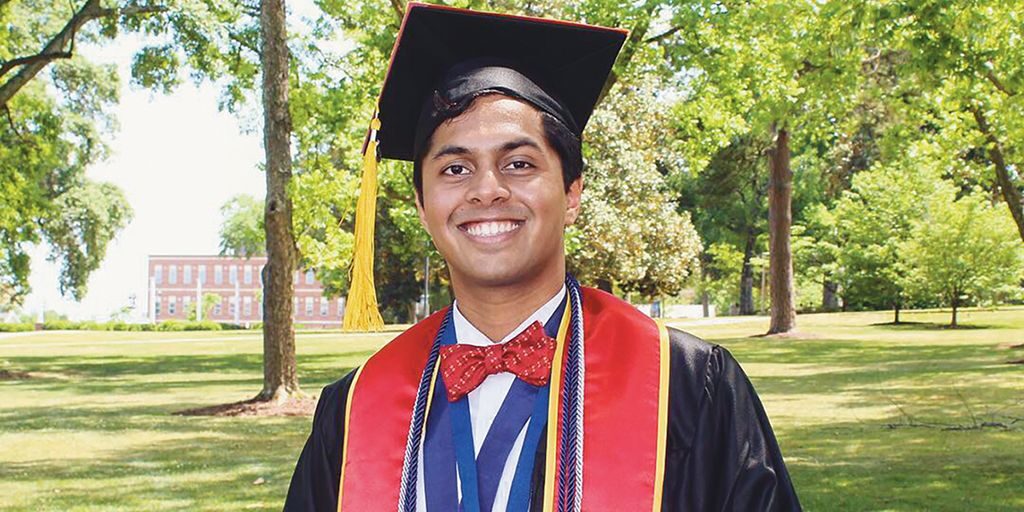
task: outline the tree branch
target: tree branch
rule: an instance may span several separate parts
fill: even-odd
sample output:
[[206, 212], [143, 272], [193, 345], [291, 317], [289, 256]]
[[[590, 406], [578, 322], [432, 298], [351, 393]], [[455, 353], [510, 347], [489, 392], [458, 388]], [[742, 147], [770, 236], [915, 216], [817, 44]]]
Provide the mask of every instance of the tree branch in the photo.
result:
[[985, 76], [985, 78], [995, 86], [997, 90], [1009, 97], [1015, 96], [1018, 92], [1009, 88], [999, 80], [991, 70], [988, 70]]
[[[134, 6], [109, 9], [100, 7], [99, 0], [87, 0], [85, 4], [77, 11], [59, 33], [55, 35], [39, 53], [35, 55], [13, 59], [4, 63], [0, 76], [21, 65], [20, 70], [0, 86], [0, 106], [4, 106], [13, 96], [51, 62], [58, 58], [70, 58], [72, 51], [64, 49], [69, 47], [73, 48], [73, 43], [78, 30], [85, 24], [95, 19], [114, 16], [132, 16], [166, 11], [167, 7], [159, 6]], [[20, 60], [20, 63], [10, 64]]]
[[991, 129], [987, 119], [980, 107], [975, 105], [969, 108], [978, 126], [979, 130], [984, 136], [987, 143], [990, 159], [994, 165], [997, 184], [1016, 224], [1022, 241], [1024, 241], [1024, 200], [1012, 176], [1005, 160], [1002, 146], [996, 135]]
[[664, 39], [673, 35], [684, 28], [684, 26], [676, 26], [660, 34], [650, 37], [643, 41], [644, 44], [656, 43]]
[[391, 5], [399, 21], [400, 21], [404, 18], [405, 10], [405, 5], [402, 0], [390, 0]]
[[15, 58], [4, 62], [0, 65], [0, 77], [6, 74], [12, 69], [16, 67], [41, 61], [49, 61], [59, 59], [66, 59], [71, 58], [72, 54], [69, 50], [63, 52], [43, 53], [22, 57]]
[[596, 105], [600, 105], [604, 99], [618, 80], [621, 72], [629, 63], [640, 46], [644, 44], [644, 38], [649, 28], [652, 17], [658, 5], [656, 1], [648, 0], [643, 8], [643, 12], [636, 24], [632, 28], [629, 38], [626, 42], [615, 63], [613, 70], [609, 75], [598, 97]]
[[242, 47], [247, 49], [253, 52], [257, 56], [261, 55], [258, 47], [252, 45], [251, 41], [247, 41], [234, 32], [229, 32], [228, 37], [232, 40], [238, 43]]

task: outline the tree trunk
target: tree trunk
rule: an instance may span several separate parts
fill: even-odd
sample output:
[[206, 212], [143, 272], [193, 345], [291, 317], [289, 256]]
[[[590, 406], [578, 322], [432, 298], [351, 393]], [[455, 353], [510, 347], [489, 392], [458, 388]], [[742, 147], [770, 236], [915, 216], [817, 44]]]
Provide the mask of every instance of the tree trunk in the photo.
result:
[[894, 324], [899, 324], [900, 322], [901, 303], [898, 301], [893, 305], [894, 307]]
[[991, 159], [995, 168], [996, 182], [1016, 224], [1021, 240], [1024, 241], [1024, 200], [1021, 193], [1009, 171], [1000, 142], [990, 128], [986, 118], [980, 108], [974, 106], [971, 110], [981, 132], [985, 137]]
[[796, 324], [795, 298], [790, 237], [791, 225], [792, 173], [790, 166], [789, 134], [787, 129], [783, 128], [777, 131], [776, 146], [770, 152], [769, 212], [770, 256], [769, 267], [770, 271], [771, 319], [768, 334], [786, 333], [792, 331]]
[[958, 326], [957, 319], [958, 308], [959, 302], [959, 294], [954, 294], [951, 301], [952, 309], [952, 317], [950, 327], [954, 328]]
[[744, 257], [741, 275], [740, 288], [739, 315], [753, 315], [755, 311], [753, 297], [753, 292], [754, 278], [751, 260], [754, 254], [755, 248], [756, 237], [752, 229], [748, 229], [747, 234], [744, 251]]
[[292, 203], [288, 194], [289, 183], [292, 175], [290, 146], [291, 122], [289, 107], [289, 50], [287, 46], [285, 9], [284, 0], [262, 0], [260, 9], [262, 82], [264, 117], [264, 142], [266, 165], [265, 169], [267, 190], [264, 215], [268, 261], [263, 271], [264, 275], [264, 386], [257, 399], [266, 400], [285, 400], [290, 395], [300, 393], [296, 368], [293, 322], [293, 273], [297, 266], [297, 253], [292, 224]]
[[702, 311], [703, 317], [706, 318], [710, 317], [710, 301], [708, 292], [704, 291], [701, 295]]
[[839, 310], [838, 291], [838, 283], [826, 279], [823, 283], [822, 294], [822, 310], [829, 312], [833, 312]]

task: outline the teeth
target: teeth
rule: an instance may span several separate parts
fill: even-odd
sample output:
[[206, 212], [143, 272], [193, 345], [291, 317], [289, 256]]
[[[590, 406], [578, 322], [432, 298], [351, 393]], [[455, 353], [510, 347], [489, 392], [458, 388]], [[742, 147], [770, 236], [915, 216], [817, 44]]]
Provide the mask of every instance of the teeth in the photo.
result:
[[518, 227], [517, 223], [509, 221], [493, 221], [487, 222], [474, 223], [467, 227], [467, 231], [470, 235], [477, 236], [494, 236], [510, 232]]

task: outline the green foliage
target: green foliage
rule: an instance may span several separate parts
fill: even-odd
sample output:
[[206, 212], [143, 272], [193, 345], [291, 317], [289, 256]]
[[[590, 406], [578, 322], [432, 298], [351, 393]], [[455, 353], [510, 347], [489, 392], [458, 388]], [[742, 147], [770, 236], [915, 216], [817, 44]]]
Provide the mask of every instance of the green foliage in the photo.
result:
[[[76, 55], [71, 58], [55, 62], [20, 89], [0, 111], [0, 228], [0, 304], [18, 304], [28, 292], [29, 258], [26, 251], [31, 244], [47, 243], [51, 258], [61, 266], [60, 291], [78, 300], [86, 294], [88, 277], [101, 263], [109, 242], [131, 220], [131, 209], [121, 191], [112, 184], [91, 182], [85, 175], [86, 168], [108, 155], [103, 139], [117, 124], [107, 111], [118, 98], [119, 82], [114, 66], [93, 64]], [[43, 0], [6, 3], [0, 13], [0, 60], [35, 55], [70, 18], [72, 11], [66, 3]], [[81, 29], [79, 40], [96, 40], [104, 37], [94, 23]], [[5, 83], [19, 68], [15, 67], [0, 79]]]
[[911, 263], [904, 251], [904, 244], [912, 235], [912, 226], [922, 217], [921, 202], [933, 192], [938, 175], [929, 169], [927, 160], [906, 160], [902, 165], [884, 165], [854, 176], [852, 187], [837, 203], [833, 215], [839, 248], [837, 261], [841, 271], [839, 278], [847, 307], [885, 309], [900, 308], [907, 299], [904, 289], [904, 276]]
[[[908, 288], [914, 293], [939, 299], [941, 303], [955, 308], [971, 301], [975, 302], [995, 299], [1001, 294], [1011, 293], [1019, 298], [1021, 291], [1020, 286], [1024, 276], [1024, 251], [1012, 221], [1003, 208], [996, 209], [985, 195], [972, 192], [957, 198], [957, 190], [949, 183], [940, 183], [934, 192], [923, 201], [923, 216], [913, 224], [911, 238], [902, 244], [907, 260], [914, 263], [908, 269], [906, 280]], [[957, 321], [954, 312], [953, 325]]]
[[223, 218], [220, 230], [220, 254], [241, 257], [247, 257], [266, 254], [266, 238], [263, 224], [264, 212], [264, 202], [249, 195], [241, 194], [233, 197], [221, 207], [221, 213]]
[[[209, 318], [211, 312], [217, 303], [221, 302], [221, 296], [214, 293], [204, 293], [202, 297], [202, 318]], [[197, 318], [197, 310], [195, 302], [190, 302], [186, 309], [186, 319], [189, 321], [195, 321]]]
[[33, 331], [35, 327], [33, 323], [0, 323], [0, 332], [22, 332]]
[[159, 331], [217, 331], [222, 329], [222, 324], [213, 321], [205, 320], [199, 322], [193, 321], [185, 321], [172, 319], [160, 322], [156, 324], [154, 330]]
[[647, 298], [677, 294], [696, 268], [701, 242], [687, 212], [678, 212], [659, 168], [664, 156], [659, 153], [659, 127], [664, 121], [652, 84], [636, 84], [631, 87], [616, 88], [592, 117], [586, 135], [584, 150], [587, 167], [584, 172], [584, 191], [580, 218], [567, 235], [570, 267], [582, 281], [592, 283], [602, 279], [615, 283], [626, 293], [638, 293]]
[[739, 287], [744, 255], [731, 244], [725, 243], [714, 243], [706, 248], [703, 255], [705, 260], [702, 267], [702, 278], [699, 282], [698, 287], [700, 292], [708, 294], [710, 302], [715, 305], [719, 315], [726, 314], [739, 304]]

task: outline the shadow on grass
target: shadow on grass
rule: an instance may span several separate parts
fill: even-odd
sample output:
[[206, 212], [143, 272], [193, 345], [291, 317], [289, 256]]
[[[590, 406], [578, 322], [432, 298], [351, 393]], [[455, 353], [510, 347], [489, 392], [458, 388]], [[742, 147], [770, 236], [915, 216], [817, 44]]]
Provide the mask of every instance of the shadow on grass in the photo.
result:
[[257, 428], [248, 428], [245, 420], [223, 421], [219, 423], [185, 421], [182, 417], [172, 428], [175, 432], [190, 434], [187, 438], [161, 441], [140, 448], [113, 450], [101, 457], [84, 460], [44, 460], [8, 463], [0, 467], [0, 480], [8, 484], [44, 482], [42, 492], [32, 494], [23, 510], [78, 510], [85, 504], [91, 509], [114, 510], [168, 509], [183, 510], [224, 510], [257, 509], [280, 510], [292, 470], [308, 430], [308, 419], [298, 418], [291, 421], [270, 423], [264, 418]]
[[953, 326], [948, 323], [922, 322], [914, 322], [903, 321], [899, 322], [885, 322], [868, 324], [872, 327], [881, 328], [887, 330], [970, 330], [993, 329], [1001, 328], [1004, 326], [983, 324], [960, 324]]
[[809, 428], [785, 429], [779, 433], [780, 443], [803, 506], [808, 510], [926, 510], [934, 511], [985, 510], [1020, 510], [1024, 502], [1019, 490], [1019, 476], [1024, 470], [1024, 459], [1006, 455], [1018, 452], [1024, 433], [995, 428], [957, 431], [938, 428], [890, 428], [883, 421], [871, 423], [848, 422]]

